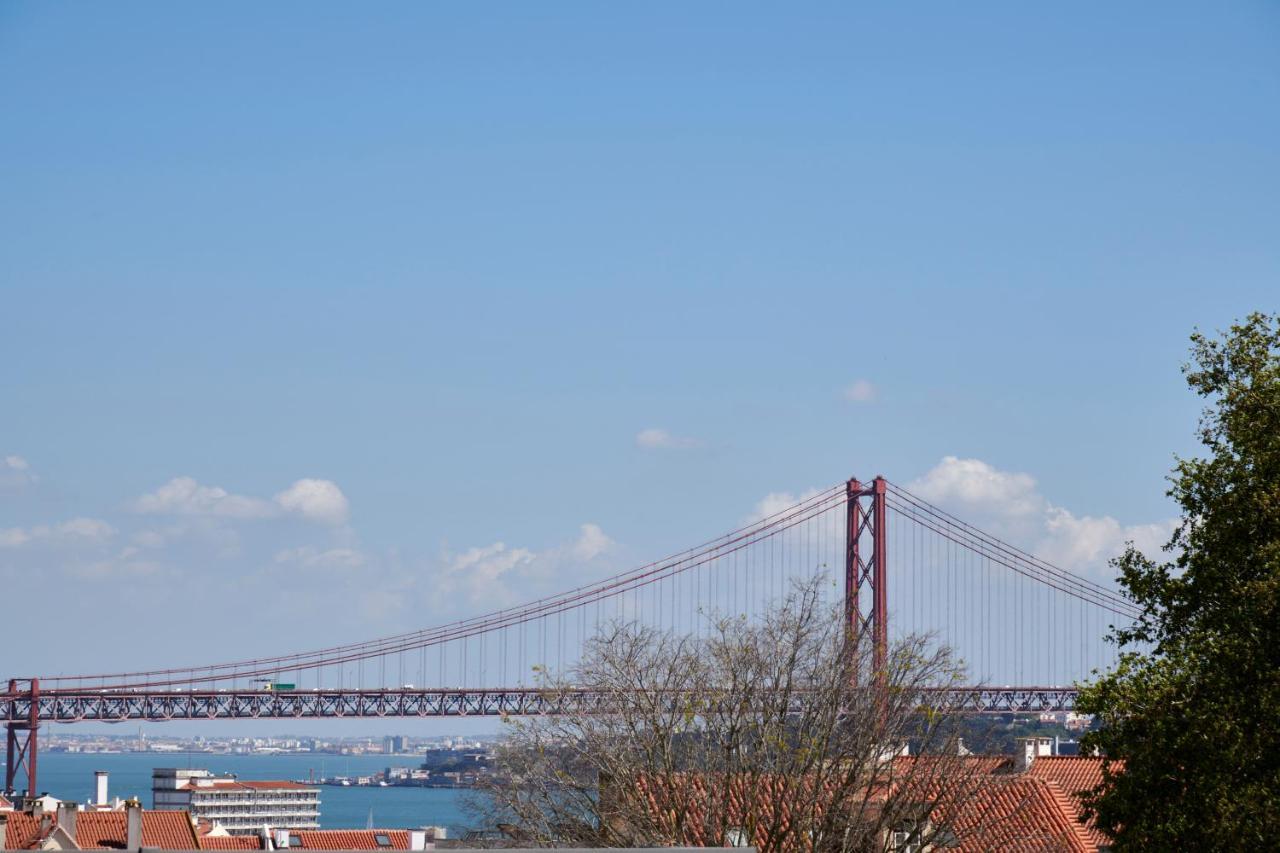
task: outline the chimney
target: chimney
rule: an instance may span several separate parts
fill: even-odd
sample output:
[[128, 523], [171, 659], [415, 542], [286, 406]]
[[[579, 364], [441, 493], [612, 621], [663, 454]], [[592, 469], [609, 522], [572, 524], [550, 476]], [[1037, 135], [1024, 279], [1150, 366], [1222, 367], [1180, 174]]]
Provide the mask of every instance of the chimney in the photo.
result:
[[276, 850], [283, 850], [289, 848], [289, 838], [290, 834], [287, 829], [276, 829], [274, 833], [274, 841]]
[[1024, 737], [1015, 739], [1017, 746], [1014, 759], [1015, 769], [1019, 772], [1026, 772], [1031, 766], [1037, 757], [1052, 755], [1052, 740], [1045, 737]]
[[271, 851], [276, 849], [273, 843], [271, 834], [267, 826], [264, 825], [258, 832], [260, 843], [260, 849], [268, 851]]
[[62, 801], [57, 808], [57, 824], [72, 840], [76, 839], [76, 830], [77, 806], [76, 802]]
[[7, 849], [6, 840], [7, 842], [7, 826], [8, 818], [6, 814], [0, 811], [0, 851]]
[[412, 851], [424, 851], [426, 848], [426, 840], [427, 834], [425, 830], [410, 830], [409, 835], [409, 849]]
[[972, 755], [972, 751], [965, 745], [963, 738], [957, 738], [956, 743], [956, 754], [959, 756], [967, 756]]
[[108, 772], [103, 770], [99, 770], [94, 772], [95, 782], [95, 796], [94, 805], [104, 806], [108, 804]]
[[125, 802], [126, 822], [126, 837], [125, 841], [126, 849], [130, 851], [140, 851], [142, 844], [142, 806], [135, 797]]

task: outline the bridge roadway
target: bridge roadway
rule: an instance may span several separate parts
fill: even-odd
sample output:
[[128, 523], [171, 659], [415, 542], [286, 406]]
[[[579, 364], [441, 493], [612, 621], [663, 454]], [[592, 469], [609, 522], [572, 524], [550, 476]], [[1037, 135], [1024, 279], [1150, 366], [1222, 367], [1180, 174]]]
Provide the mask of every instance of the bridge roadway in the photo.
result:
[[[588, 690], [553, 692], [531, 688], [499, 689], [446, 688], [442, 689], [297, 690], [291, 691], [240, 690], [148, 691], [86, 689], [41, 691], [36, 699], [38, 721], [54, 723], [286, 718], [517, 716], [536, 716], [579, 711], [605, 710], [606, 694]], [[1046, 687], [963, 687], [934, 692], [936, 703], [969, 714], [1040, 713], [1073, 711], [1078, 692], [1073, 688]], [[31, 719], [31, 694], [0, 694], [1, 720], [22, 723]]]

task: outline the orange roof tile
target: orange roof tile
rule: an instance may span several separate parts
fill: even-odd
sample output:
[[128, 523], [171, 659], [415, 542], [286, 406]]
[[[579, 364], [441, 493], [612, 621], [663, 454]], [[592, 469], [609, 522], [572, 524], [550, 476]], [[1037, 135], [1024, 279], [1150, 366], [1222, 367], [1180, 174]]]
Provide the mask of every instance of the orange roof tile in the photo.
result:
[[[1106, 841], [1098, 832], [1079, 821], [1079, 805], [1059, 782], [1007, 772], [1013, 762], [1006, 756], [928, 756], [894, 760], [892, 777], [882, 780], [867, 807], [893, 792], [902, 800], [934, 803], [930, 822], [953, 831], [959, 851], [1095, 851]], [[722, 779], [706, 774], [681, 774], [662, 780], [644, 777], [634, 780], [634, 789], [660, 824], [677, 800], [688, 820], [682, 820], [674, 842], [697, 846], [707, 843], [701, 816], [712, 795], [727, 811], [726, 820], [740, 822], [748, 811], [758, 811], [763, 821], [780, 820], [785, 825], [793, 819], [785, 781], [768, 777], [734, 778], [724, 791]], [[835, 800], [813, 804], [820, 809], [837, 805]], [[805, 846], [798, 840], [789, 846], [798, 853]]]
[[[187, 813], [183, 811], [144, 811], [142, 817], [142, 846], [171, 850], [197, 850], [197, 840]], [[74, 835], [78, 846], [85, 849], [100, 848], [122, 848], [127, 840], [127, 815], [122, 811], [77, 812]], [[56, 815], [50, 812], [38, 819], [24, 812], [7, 813], [8, 823], [6, 845], [13, 849], [30, 849], [39, 841], [48, 835], [56, 825]], [[41, 825], [46, 818], [49, 824], [43, 829]]]
[[[196, 836], [187, 811], [144, 810], [142, 814], [142, 846], [171, 850], [197, 850]], [[77, 843], [81, 848], [123, 847], [127, 839], [127, 814], [123, 811], [103, 812], [82, 812], [77, 814], [75, 835]]]
[[258, 850], [262, 849], [261, 839], [255, 835], [231, 836], [216, 836], [204, 835], [199, 838], [199, 848], [209, 850]]
[[[27, 813], [18, 811], [4, 814], [7, 819], [6, 844], [7, 849], [23, 850], [30, 849], [34, 843], [44, 838], [53, 827], [53, 820], [51, 815], [45, 815], [43, 819], [38, 819]], [[47, 820], [47, 826], [42, 829], [42, 821]]]
[[[405, 830], [328, 830], [297, 831], [291, 834], [299, 837], [303, 849], [346, 850], [373, 850], [386, 849], [409, 850], [409, 832]], [[375, 837], [380, 834], [386, 836], [391, 843], [390, 847], [379, 846]]]
[[1079, 756], [1043, 756], [1035, 759], [1026, 772], [1027, 777], [1043, 779], [1059, 783], [1065, 791], [1072, 793], [1088, 790], [1101, 783], [1103, 758], [1099, 757]]
[[984, 853], [995, 850], [1035, 852], [1044, 851], [1071, 851], [1075, 853], [1092, 853], [1098, 848], [1084, 827], [1078, 823], [1063, 800], [1060, 787], [1042, 780], [1018, 777], [996, 782], [978, 789], [972, 797], [950, 809], [946, 803], [940, 803], [934, 818], [935, 823], [945, 823], [957, 836], [959, 850], [963, 853]]
[[[1035, 759], [1025, 775], [1029, 778], [1041, 779], [1060, 788], [1065, 807], [1075, 820], [1083, 824], [1090, 840], [1098, 846], [1110, 843], [1108, 837], [1098, 829], [1092, 819], [1082, 821], [1082, 805], [1078, 794], [1092, 789], [1102, 782], [1104, 758], [1087, 756], [1043, 756]], [[1123, 770], [1123, 761], [1112, 763], [1117, 771]]]
[[961, 756], [953, 755], [919, 754], [894, 757], [895, 775], [903, 775], [914, 770], [917, 765], [922, 765], [924, 769], [929, 770], [936, 766], [935, 772], [945, 772], [949, 773], [962, 772], [967, 776], [988, 775], [1007, 770], [1012, 764], [1012, 760], [1009, 756], [996, 754], [978, 754]]

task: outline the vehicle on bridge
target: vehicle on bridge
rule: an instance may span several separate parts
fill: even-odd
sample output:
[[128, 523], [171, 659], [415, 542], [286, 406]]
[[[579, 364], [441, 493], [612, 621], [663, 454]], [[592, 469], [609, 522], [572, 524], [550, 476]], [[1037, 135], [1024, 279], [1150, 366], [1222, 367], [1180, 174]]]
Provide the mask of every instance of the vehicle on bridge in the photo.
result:
[[259, 683], [263, 685], [262, 690], [269, 692], [291, 691], [296, 690], [296, 683], [277, 682], [271, 679], [263, 679], [253, 679], [253, 683]]

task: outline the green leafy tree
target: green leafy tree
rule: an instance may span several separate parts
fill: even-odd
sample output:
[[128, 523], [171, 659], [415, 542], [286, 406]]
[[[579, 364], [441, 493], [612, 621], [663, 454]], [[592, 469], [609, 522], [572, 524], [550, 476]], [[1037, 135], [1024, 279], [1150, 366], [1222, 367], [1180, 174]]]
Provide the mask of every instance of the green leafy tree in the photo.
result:
[[1183, 368], [1190, 387], [1207, 400], [1198, 434], [1208, 453], [1202, 458], [1178, 459], [1169, 494], [1181, 505], [1181, 523], [1158, 561], [1130, 547], [1115, 563], [1123, 586], [1144, 611], [1140, 620], [1114, 634], [1124, 652], [1117, 668], [1081, 693], [1080, 709], [1100, 716], [1102, 727], [1086, 737], [1086, 747], [1099, 748], [1109, 759], [1102, 787], [1085, 798], [1100, 827], [1113, 836], [1115, 850], [1280, 850], [1280, 315], [1254, 314], [1219, 337], [1192, 335], [1191, 362]]

